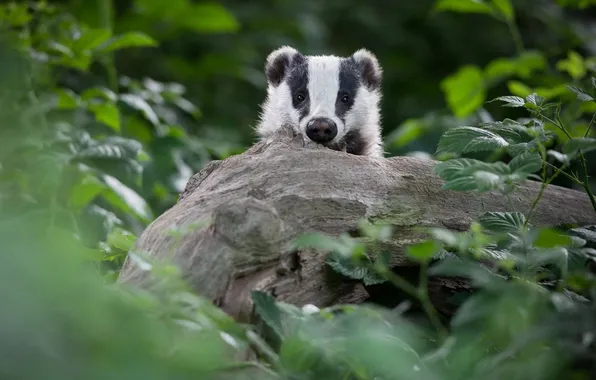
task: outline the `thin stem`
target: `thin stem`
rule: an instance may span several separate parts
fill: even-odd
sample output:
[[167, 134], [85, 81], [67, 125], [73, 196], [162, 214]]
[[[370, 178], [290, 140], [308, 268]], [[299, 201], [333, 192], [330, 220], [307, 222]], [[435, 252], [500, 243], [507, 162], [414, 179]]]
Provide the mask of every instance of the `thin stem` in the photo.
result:
[[[530, 219], [538, 203], [542, 197], [545, 190], [548, 185], [548, 182], [546, 178], [546, 170], [547, 164], [546, 166], [547, 161], [546, 152], [545, 146], [539, 143], [538, 145], [543, 164], [542, 167], [542, 183], [538, 195], [532, 204], [525, 221], [524, 228], [528, 226]], [[554, 173], [557, 174], [557, 172]]]
[[446, 329], [442, 324], [436, 310], [430, 301], [428, 294], [428, 279], [427, 275], [428, 263], [426, 262], [421, 263], [420, 272], [419, 286], [418, 293], [419, 293], [418, 297], [431, 323], [437, 331], [441, 340], [448, 336], [448, 333]]
[[[580, 149], [579, 154], [580, 160], [584, 173], [584, 180], [582, 184], [588, 196], [595, 211], [596, 211], [596, 200], [589, 183], [588, 169], [586, 160], [584, 154]], [[566, 129], [559, 118], [555, 121], [551, 119], [544, 115], [542, 115], [545, 119], [552, 123], [565, 133], [568, 138], [571, 139], [573, 138]], [[593, 123], [591, 121], [590, 125]]]
[[[434, 308], [428, 297], [427, 274], [427, 263], [421, 264], [420, 279], [420, 283], [418, 289], [409, 283], [408, 281], [384, 267], [380, 268], [382, 275], [395, 286], [400, 289], [409, 294], [411, 297], [419, 300], [432, 325], [437, 331], [441, 340], [447, 336], [447, 331], [440, 321]], [[379, 268], [372, 268], [378, 271], [379, 271]]]
[[[99, 23], [101, 28], [108, 30], [111, 32], [113, 31], [113, 7], [112, 0], [97, 0], [98, 13]], [[118, 88], [118, 76], [116, 68], [114, 64], [113, 54], [110, 52], [104, 55], [101, 60], [106, 70], [109, 90], [116, 92]]]
[[596, 200], [590, 186], [589, 182], [589, 178], [586, 159], [582, 152], [580, 150], [580, 160], [581, 160], [584, 172], [584, 187], [594, 209], [596, 212]]
[[587, 137], [589, 134], [591, 130], [592, 126], [596, 120], [596, 114], [595, 112], [592, 118], [584, 135], [584, 137]]
[[535, 199], [527, 216], [526, 219], [524, 226], [527, 227], [529, 223], [531, 217], [536, 208], [538, 203], [543, 195], [544, 192], [546, 188], [557, 176], [563, 172], [563, 168], [566, 166], [564, 165], [560, 167], [555, 171], [555, 172], [548, 180], [543, 182], [538, 195], [536, 199]]
[[[580, 186], [584, 186], [584, 183], [577, 178], [570, 174], [564, 171], [563, 171], [560, 173], [576, 184]], [[558, 170], [559, 168], [554, 165], [550, 163], [546, 162], [546, 166], [547, 164], [551, 169]]]
[[247, 333], [247, 338], [251, 346], [258, 352], [266, 359], [268, 363], [275, 367], [279, 364], [279, 358], [277, 354], [272, 350], [262, 338], [252, 331], [248, 330]]

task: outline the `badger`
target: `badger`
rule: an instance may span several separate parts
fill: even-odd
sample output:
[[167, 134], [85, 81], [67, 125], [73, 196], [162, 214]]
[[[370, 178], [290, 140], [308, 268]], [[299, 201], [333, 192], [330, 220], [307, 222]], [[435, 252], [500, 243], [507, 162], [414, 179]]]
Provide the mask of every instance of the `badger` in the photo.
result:
[[349, 57], [340, 57], [332, 55], [304, 55], [291, 46], [283, 46], [270, 53], [266, 60], [265, 71], [268, 86], [266, 100], [262, 103], [259, 120], [256, 126], [256, 133], [259, 139], [266, 138], [284, 126], [291, 125], [295, 133], [332, 149], [344, 151], [351, 154], [378, 157], [383, 157], [382, 133], [379, 106], [381, 95], [382, 70], [375, 55], [365, 49], [359, 49]]

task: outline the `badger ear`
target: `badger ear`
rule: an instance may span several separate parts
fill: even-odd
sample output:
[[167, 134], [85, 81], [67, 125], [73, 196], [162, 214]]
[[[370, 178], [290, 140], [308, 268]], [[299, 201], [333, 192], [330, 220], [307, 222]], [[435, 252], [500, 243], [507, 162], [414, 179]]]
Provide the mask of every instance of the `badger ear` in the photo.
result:
[[270, 53], [266, 60], [265, 71], [268, 81], [271, 85], [276, 86], [280, 84], [286, 75], [294, 57], [301, 54], [297, 50], [289, 46], [283, 46]]
[[360, 69], [360, 72], [365, 85], [371, 90], [377, 90], [380, 88], [382, 79], [382, 70], [375, 55], [369, 51], [365, 49], [359, 49], [352, 55], [352, 59], [357, 63]]

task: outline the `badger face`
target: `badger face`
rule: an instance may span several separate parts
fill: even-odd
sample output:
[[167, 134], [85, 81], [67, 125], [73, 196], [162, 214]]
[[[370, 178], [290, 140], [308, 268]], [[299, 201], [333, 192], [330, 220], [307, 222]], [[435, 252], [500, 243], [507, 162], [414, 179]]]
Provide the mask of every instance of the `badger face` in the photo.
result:
[[358, 144], [376, 144], [380, 134], [378, 104], [380, 99], [381, 69], [375, 56], [363, 48], [347, 58], [334, 56], [305, 56], [293, 48], [285, 46], [272, 52], [267, 59], [265, 70], [268, 82], [268, 98], [264, 104], [258, 133], [262, 136], [274, 131], [284, 125], [292, 125], [298, 133], [315, 142], [334, 148], [350, 150], [350, 143], [353, 150], [358, 150]]

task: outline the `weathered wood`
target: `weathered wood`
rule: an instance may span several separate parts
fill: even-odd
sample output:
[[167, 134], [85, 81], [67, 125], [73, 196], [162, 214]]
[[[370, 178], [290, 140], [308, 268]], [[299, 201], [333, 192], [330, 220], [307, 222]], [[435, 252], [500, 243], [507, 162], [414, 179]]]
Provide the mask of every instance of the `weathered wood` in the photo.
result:
[[[395, 237], [384, 247], [393, 253], [391, 265], [397, 267], [413, 265], [403, 255], [406, 246], [425, 238], [416, 227], [437, 226], [456, 231], [466, 230], [471, 220], [488, 211], [527, 211], [538, 192], [540, 183], [528, 182], [507, 199], [496, 193], [440, 191], [443, 182], [432, 170], [435, 161], [408, 157], [378, 159], [352, 155], [304, 142], [304, 138], [284, 132], [267, 141], [260, 142], [244, 153], [221, 161], [214, 161], [190, 180], [178, 203], [155, 220], [138, 239], [135, 250], [147, 253], [160, 260], [173, 260], [182, 270], [186, 279], [198, 293], [216, 302], [233, 315], [243, 320], [251, 310], [250, 291], [258, 289], [270, 292], [279, 300], [299, 305], [310, 303], [322, 307], [342, 302], [360, 303], [369, 296], [362, 285], [352, 281], [338, 281], [336, 277], [328, 275], [323, 255], [310, 251], [290, 252], [288, 248], [293, 239], [305, 232], [321, 232], [335, 235], [356, 229], [361, 219], [395, 225]], [[596, 215], [586, 195], [580, 192], [550, 185], [533, 215], [532, 223], [536, 225], [553, 225], [563, 223], [596, 224]], [[439, 279], [431, 283], [432, 297], [438, 306], [449, 290], [463, 287], [461, 280]], [[143, 284], [145, 273], [128, 259], [121, 273], [119, 281], [137, 284]], [[203, 223], [179, 240], [167, 233], [173, 228], [183, 228], [194, 223]]]

